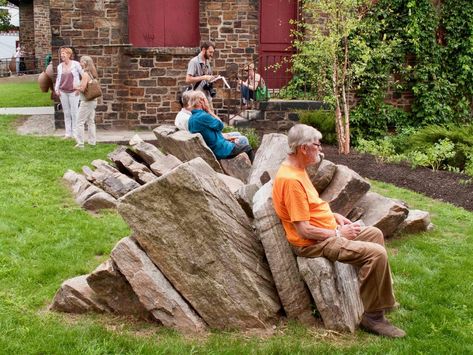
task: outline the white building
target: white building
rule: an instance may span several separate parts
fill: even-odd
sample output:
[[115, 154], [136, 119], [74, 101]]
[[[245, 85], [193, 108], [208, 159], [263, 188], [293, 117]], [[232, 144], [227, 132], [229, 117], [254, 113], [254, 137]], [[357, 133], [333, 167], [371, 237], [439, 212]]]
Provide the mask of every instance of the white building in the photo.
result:
[[[19, 31], [11, 31], [9, 32], [0, 32], [0, 59], [11, 58], [15, 54], [16, 50], [16, 44], [19, 39]], [[9, 11], [11, 18], [11, 23], [15, 26], [19, 27], [19, 10], [17, 6], [13, 5], [6, 6], [0, 7], [0, 9], [6, 9]]]

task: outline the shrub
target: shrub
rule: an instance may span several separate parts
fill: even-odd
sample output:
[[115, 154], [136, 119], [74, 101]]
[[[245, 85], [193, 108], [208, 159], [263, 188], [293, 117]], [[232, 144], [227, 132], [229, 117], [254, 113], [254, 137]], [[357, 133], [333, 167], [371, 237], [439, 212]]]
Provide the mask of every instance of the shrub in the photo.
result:
[[391, 137], [384, 137], [386, 138], [375, 140], [368, 140], [361, 138], [358, 141], [357, 150], [362, 153], [366, 153], [374, 155], [377, 162], [397, 162], [401, 161], [404, 157], [396, 153], [394, 144]]
[[456, 151], [454, 151], [455, 145], [448, 139], [443, 139], [429, 147], [424, 151], [414, 151], [410, 152], [408, 156], [411, 163], [413, 167], [420, 166], [430, 166], [432, 170], [437, 171], [442, 165], [446, 166], [446, 160], [454, 156]]
[[324, 143], [331, 144], [336, 144], [337, 140], [335, 121], [335, 116], [334, 112], [330, 111], [322, 110], [317, 110], [315, 111], [302, 111], [298, 112], [299, 116], [299, 122], [313, 127], [320, 131], [322, 134]]

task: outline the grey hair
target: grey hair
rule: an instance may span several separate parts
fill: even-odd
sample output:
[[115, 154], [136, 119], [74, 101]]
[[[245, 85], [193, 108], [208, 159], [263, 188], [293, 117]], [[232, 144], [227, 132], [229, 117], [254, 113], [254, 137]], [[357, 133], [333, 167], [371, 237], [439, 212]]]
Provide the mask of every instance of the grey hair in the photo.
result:
[[201, 91], [196, 90], [192, 91], [190, 96], [189, 105], [191, 108], [195, 108], [199, 105], [200, 101], [201, 98], [206, 99], [205, 94]]
[[322, 138], [322, 134], [318, 130], [313, 127], [303, 124], [296, 124], [289, 130], [288, 135], [289, 154], [293, 154], [296, 153], [297, 147], [317, 141], [320, 141]]
[[190, 90], [183, 92], [181, 99], [182, 100], [182, 104], [184, 108], [187, 108], [192, 95], [192, 91]]
[[98, 76], [96, 68], [92, 59], [90, 56], [85, 55], [80, 58], [80, 62], [86, 63], [85, 64], [84, 72], [85, 71], [91, 73], [91, 74], [95, 79]]

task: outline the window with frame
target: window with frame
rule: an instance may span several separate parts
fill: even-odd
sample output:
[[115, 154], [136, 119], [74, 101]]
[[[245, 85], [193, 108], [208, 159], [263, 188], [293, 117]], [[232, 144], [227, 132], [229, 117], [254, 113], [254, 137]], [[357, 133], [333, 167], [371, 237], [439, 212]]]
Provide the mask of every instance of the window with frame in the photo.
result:
[[199, 25], [199, 0], [128, 0], [128, 23], [129, 41], [135, 47], [194, 47], [199, 45], [200, 36]]

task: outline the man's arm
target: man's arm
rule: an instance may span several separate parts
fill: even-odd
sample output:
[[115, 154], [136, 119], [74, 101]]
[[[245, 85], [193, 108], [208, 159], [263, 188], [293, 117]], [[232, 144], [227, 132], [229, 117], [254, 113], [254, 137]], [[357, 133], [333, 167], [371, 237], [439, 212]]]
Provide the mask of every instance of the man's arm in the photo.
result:
[[[336, 230], [332, 230], [315, 227], [310, 224], [309, 221], [300, 221], [296, 222], [293, 222], [297, 232], [300, 236], [307, 239], [311, 239], [321, 241], [326, 239], [337, 235]], [[338, 228], [341, 237], [351, 240], [355, 238], [361, 231], [361, 227], [359, 224], [350, 222], [342, 225], [340, 224]], [[340, 215], [339, 216], [344, 217]]]
[[186, 83], [189, 84], [193, 84], [197, 83], [201, 81], [210, 81], [213, 77], [212, 75], [194, 76], [187, 74], [186, 77]]
[[298, 234], [300, 236], [306, 239], [310, 239], [320, 241], [327, 239], [336, 235], [336, 231], [334, 230], [325, 229], [312, 226], [308, 221], [298, 221], [293, 223]]

